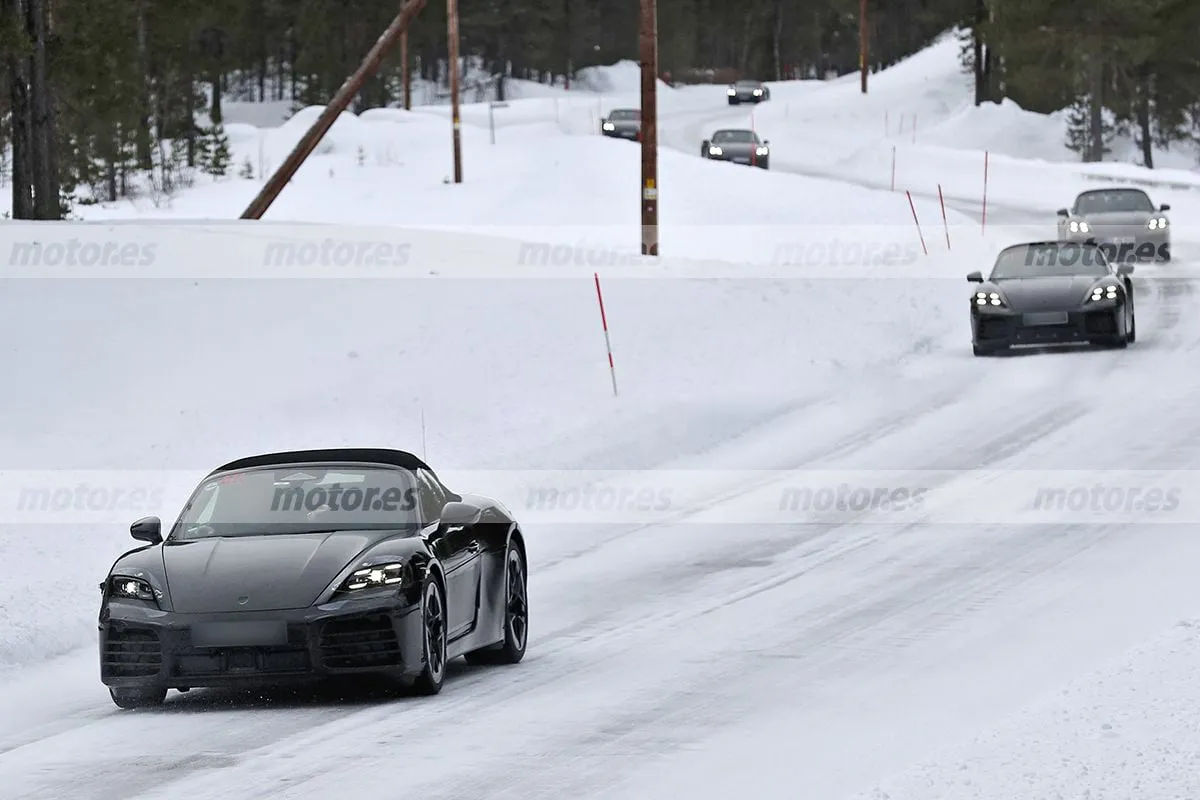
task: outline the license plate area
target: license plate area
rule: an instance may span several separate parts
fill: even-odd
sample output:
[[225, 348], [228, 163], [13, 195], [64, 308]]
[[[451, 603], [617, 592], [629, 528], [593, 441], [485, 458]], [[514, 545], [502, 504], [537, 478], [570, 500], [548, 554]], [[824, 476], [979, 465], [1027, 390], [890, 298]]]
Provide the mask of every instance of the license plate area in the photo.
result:
[[1023, 315], [1023, 324], [1027, 326], [1043, 326], [1064, 325], [1068, 323], [1068, 312], [1042, 312], [1040, 313], [1028, 313]]
[[199, 623], [191, 627], [191, 642], [193, 647], [202, 648], [226, 648], [284, 646], [288, 641], [287, 627], [284, 621], [235, 621], [226, 622]]

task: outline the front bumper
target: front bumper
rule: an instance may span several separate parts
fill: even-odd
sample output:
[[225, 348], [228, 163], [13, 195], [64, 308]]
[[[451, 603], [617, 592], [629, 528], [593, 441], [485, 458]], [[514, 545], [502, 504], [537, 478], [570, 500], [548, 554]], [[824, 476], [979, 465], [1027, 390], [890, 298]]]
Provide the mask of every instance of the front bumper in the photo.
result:
[[765, 101], [767, 99], [767, 95], [758, 95], [750, 93], [740, 93], [733, 95], [729, 95], [728, 99], [730, 103], [757, 103]]
[[1125, 229], [1114, 231], [1092, 229], [1088, 232], [1074, 232], [1067, 235], [1065, 240], [1082, 244], [1088, 243], [1098, 245], [1110, 262], [1169, 260], [1170, 242], [1169, 229], [1151, 231], [1147, 229], [1141, 228], [1133, 231]]
[[639, 136], [640, 130], [635, 128], [622, 128], [618, 127], [613, 130], [602, 130], [602, 134], [607, 137], [627, 139], [636, 141]]
[[707, 157], [711, 160], [722, 161], [746, 165], [764, 167], [769, 163], [770, 155], [762, 156], [738, 153], [734, 154], [726, 153], [719, 155], [714, 155], [710, 153]]
[[1027, 315], [1006, 310], [972, 311], [972, 325], [973, 343], [982, 348], [996, 348], [1009, 346], [1066, 344], [1119, 339], [1123, 334], [1123, 307], [1114, 303], [1103, 303], [1094, 308], [1065, 310], [1066, 320], [1058, 324], [1038, 324], [1036, 320]]
[[[334, 602], [318, 607], [283, 611], [206, 614], [179, 614], [133, 603], [113, 602], [102, 610], [99, 629], [101, 682], [111, 687], [156, 687], [179, 688], [284, 684], [313, 681], [346, 674], [382, 673], [405, 679], [417, 676], [423, 667], [423, 632], [419, 601], [397, 591], [374, 597]], [[243, 640], [232, 646], [196, 646], [192, 636], [195, 626], [212, 623], [267, 623], [279, 623], [286, 627], [286, 642], [248, 646]]]

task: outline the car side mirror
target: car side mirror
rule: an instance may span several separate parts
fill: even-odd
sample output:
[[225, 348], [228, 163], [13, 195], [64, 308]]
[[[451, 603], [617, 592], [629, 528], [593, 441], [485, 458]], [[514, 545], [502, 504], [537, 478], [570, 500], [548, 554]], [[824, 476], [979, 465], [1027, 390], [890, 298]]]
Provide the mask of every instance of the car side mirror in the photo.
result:
[[1058, 216], [1065, 217], [1069, 216], [1069, 210], [1065, 208], [1061, 208], [1056, 212]]
[[1126, 276], [1131, 275], [1134, 271], [1134, 266], [1131, 264], [1123, 263], [1117, 266], [1117, 274]]
[[981, 272], [977, 271], [968, 274], [967, 277], [968, 282], [975, 283], [983, 283], [984, 281], [983, 277]]
[[765, 145], [769, 145], [770, 143], [770, 141], [768, 140], [764, 140], [763, 143]]
[[1165, 211], [1169, 211], [1171, 207], [1169, 204], [1162, 204], [1159, 210], [1165, 212]]
[[482, 509], [475, 505], [456, 501], [446, 503], [441, 513], [440, 521], [442, 526], [470, 526], [479, 522], [483, 513]]
[[130, 532], [133, 539], [151, 544], [158, 544], [163, 541], [161, 529], [162, 525], [161, 520], [157, 517], [145, 517], [134, 522], [130, 528]]

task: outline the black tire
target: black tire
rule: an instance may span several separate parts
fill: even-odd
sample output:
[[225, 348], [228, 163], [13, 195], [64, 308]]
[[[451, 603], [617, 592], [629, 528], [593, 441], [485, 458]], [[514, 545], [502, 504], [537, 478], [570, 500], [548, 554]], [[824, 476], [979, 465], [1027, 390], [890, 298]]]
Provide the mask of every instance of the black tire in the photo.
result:
[[161, 706], [165, 700], [167, 689], [162, 687], [154, 688], [109, 687], [110, 695], [114, 704], [123, 709], [137, 709]]
[[445, 593], [437, 579], [432, 574], [427, 576], [422, 587], [421, 613], [423, 637], [423, 669], [412, 685], [415, 693], [422, 695], [435, 695], [441, 691], [445, 679], [447, 658], [447, 638]]
[[504, 640], [499, 644], [466, 654], [465, 658], [468, 663], [474, 665], [507, 665], [519, 663], [525, 655], [528, 639], [528, 620], [527, 565], [520, 549], [510, 542], [506, 554]]
[[1136, 316], [1135, 309], [1131, 301], [1129, 308], [1128, 326], [1129, 326], [1126, 336], [1126, 342], [1131, 344], [1136, 342]]
[[763, 159], [757, 162], [757, 166], [764, 170], [769, 170], [769, 159]]
[[738, 105], [739, 101], [735, 98], [729, 98], [728, 103], [729, 105], [734, 106]]

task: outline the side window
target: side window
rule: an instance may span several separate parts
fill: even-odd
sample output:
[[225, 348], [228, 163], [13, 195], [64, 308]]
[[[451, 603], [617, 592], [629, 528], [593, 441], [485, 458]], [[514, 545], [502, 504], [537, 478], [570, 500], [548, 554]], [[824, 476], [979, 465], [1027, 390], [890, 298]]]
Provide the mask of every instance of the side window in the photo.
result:
[[446, 502], [438, 482], [425, 470], [417, 470], [418, 486], [422, 516], [423, 521], [427, 523], [439, 518]]

